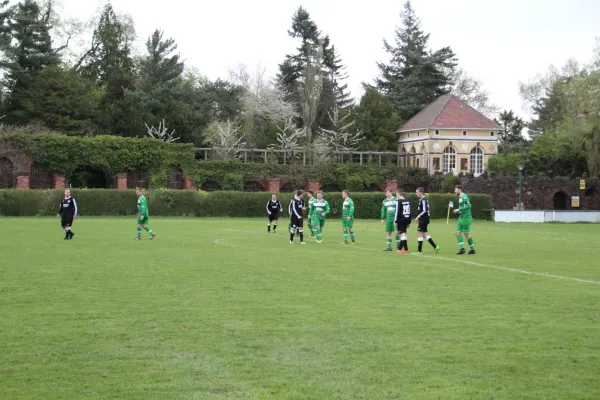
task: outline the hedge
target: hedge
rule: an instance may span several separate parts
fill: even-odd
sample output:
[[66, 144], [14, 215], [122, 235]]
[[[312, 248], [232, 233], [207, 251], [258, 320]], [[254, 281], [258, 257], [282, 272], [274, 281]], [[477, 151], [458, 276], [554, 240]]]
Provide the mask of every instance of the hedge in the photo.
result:
[[[165, 190], [150, 190], [147, 194], [151, 216], [242, 217], [256, 217], [265, 216], [265, 205], [271, 193], [241, 192], [230, 192], [222, 191], [206, 193], [193, 191]], [[136, 214], [136, 196], [134, 190], [84, 189], [71, 191], [77, 202], [81, 216], [124, 216]], [[56, 214], [63, 192], [59, 190], [0, 190], [0, 216], [51, 216]], [[356, 205], [356, 217], [363, 219], [379, 219], [384, 193], [350, 193]], [[492, 200], [489, 195], [470, 194], [473, 217], [479, 219], [491, 219]], [[429, 198], [432, 218], [446, 218], [449, 200], [456, 202], [456, 196], [449, 194], [429, 194]], [[325, 197], [331, 205], [331, 217], [335, 218], [340, 217], [342, 201], [341, 193], [326, 193]], [[292, 193], [282, 193], [277, 196], [283, 203], [286, 215], [288, 206]], [[411, 202], [414, 214], [416, 214], [417, 200], [415, 195], [411, 193], [406, 196]]]

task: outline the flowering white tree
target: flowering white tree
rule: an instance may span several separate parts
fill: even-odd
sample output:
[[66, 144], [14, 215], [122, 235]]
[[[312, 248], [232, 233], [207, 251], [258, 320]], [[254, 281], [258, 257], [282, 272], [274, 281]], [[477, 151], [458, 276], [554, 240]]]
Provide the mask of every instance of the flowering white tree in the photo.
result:
[[149, 126], [145, 123], [148, 135], [152, 138], [162, 140], [168, 142], [173, 142], [179, 139], [179, 137], [175, 138], [174, 137], [175, 130], [169, 133], [165, 123], [164, 118], [159, 124], [158, 129], [153, 126]]
[[285, 92], [275, 80], [268, 77], [265, 68], [258, 64], [253, 74], [248, 69], [245, 64], [239, 64], [237, 70], [230, 70], [230, 78], [232, 82], [244, 88], [245, 90], [242, 100], [244, 115], [252, 117], [260, 117], [265, 120], [276, 123], [286, 121], [297, 116], [297, 112], [293, 104], [285, 99]]
[[278, 145], [270, 148], [275, 148], [289, 152], [300, 149], [301, 147], [298, 142], [302, 138], [306, 137], [306, 133], [304, 129], [297, 128], [290, 117], [285, 123], [283, 127], [279, 126], [276, 128], [280, 131], [277, 134], [277, 139]]
[[350, 114], [348, 112], [340, 118], [340, 112], [339, 108], [336, 104], [328, 113], [329, 118], [331, 122], [332, 129], [319, 128], [319, 138], [330, 150], [338, 152], [357, 150], [361, 141], [364, 139], [363, 130], [353, 130], [354, 121], [349, 121]]
[[483, 83], [477, 79], [469, 76], [465, 70], [459, 67], [446, 71], [450, 79], [449, 88], [449, 92], [489, 118], [492, 118], [498, 114], [499, 109], [496, 105], [491, 103], [487, 90], [483, 87]]
[[241, 127], [237, 122], [229, 120], [225, 121], [213, 121], [206, 129], [204, 143], [208, 144], [214, 148], [219, 156], [226, 158], [234, 157], [238, 151], [244, 147], [245, 143], [244, 139], [245, 135], [241, 131]]

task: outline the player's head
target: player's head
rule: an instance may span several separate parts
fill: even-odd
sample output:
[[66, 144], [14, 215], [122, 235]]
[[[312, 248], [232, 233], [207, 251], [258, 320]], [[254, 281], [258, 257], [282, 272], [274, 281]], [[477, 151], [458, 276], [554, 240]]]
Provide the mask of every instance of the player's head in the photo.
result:
[[309, 199], [313, 197], [313, 192], [309, 190], [308, 192], [307, 190], [307, 195]]
[[345, 199], [349, 198], [349, 191], [347, 190], [343, 190], [342, 195], [343, 198]]
[[462, 194], [463, 192], [462, 186], [460, 185], [456, 185], [455, 188], [455, 194], [458, 196]]
[[323, 190], [322, 192], [321, 190], [317, 192], [317, 198], [318, 200], [322, 200], [323, 198]]
[[136, 194], [138, 197], [142, 195], [142, 188], [140, 187], [136, 187]]
[[71, 196], [71, 192], [69, 188], [67, 188], [64, 190], [64, 194], [66, 198], [67, 198]]
[[271, 196], [271, 200], [275, 201], [276, 199], [277, 201], [277, 196], [274, 192]]
[[299, 190], [296, 191], [296, 195], [294, 195], [298, 198], [304, 197], [303, 196], [303, 191], [299, 189]]
[[396, 191], [397, 197], [402, 198], [400, 199], [404, 199], [405, 195], [404, 191], [400, 189], [399, 189], [397, 190]]
[[389, 199], [392, 197], [392, 191], [391, 189], [387, 189], [385, 192], [386, 197]]
[[420, 198], [424, 196], [424, 188], [422, 187], [418, 187], [416, 190], [416, 194], [418, 198]]

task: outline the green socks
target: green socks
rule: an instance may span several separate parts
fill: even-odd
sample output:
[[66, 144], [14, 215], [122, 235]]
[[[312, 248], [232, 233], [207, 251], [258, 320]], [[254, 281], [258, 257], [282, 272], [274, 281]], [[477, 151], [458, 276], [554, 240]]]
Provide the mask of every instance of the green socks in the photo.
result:
[[463, 249], [464, 247], [464, 243], [462, 235], [461, 235], [457, 236], [457, 238], [458, 244], [460, 249]]
[[146, 232], [147, 232], [151, 235], [152, 235], [155, 233], [148, 227], [145, 228]]
[[387, 239], [387, 248], [390, 249], [391, 249], [392, 243], [392, 239]]
[[344, 238], [344, 242], [347, 243], [348, 243], [348, 233], [346, 232], [345, 231], [343, 236]]
[[468, 242], [469, 245], [471, 250], [475, 250], [474, 242], [472, 237], [469, 237]]
[[138, 227], [137, 230], [137, 238], [140, 239], [141, 239], [142, 232], [142, 228], [140, 227]]
[[355, 242], [355, 238], [354, 233], [352, 230], [350, 233], [351, 241], [354, 242]]

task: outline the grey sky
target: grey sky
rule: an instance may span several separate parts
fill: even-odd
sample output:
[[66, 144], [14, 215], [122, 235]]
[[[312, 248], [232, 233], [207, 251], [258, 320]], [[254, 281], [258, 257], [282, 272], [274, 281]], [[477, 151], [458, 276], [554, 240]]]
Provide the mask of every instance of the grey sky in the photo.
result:
[[[259, 61], [273, 75], [286, 53], [294, 52], [295, 44], [287, 35], [293, 13], [299, 5], [303, 5], [323, 32], [329, 34], [348, 68], [350, 87], [355, 98], [362, 94], [361, 81], [371, 82], [377, 75], [376, 61], [387, 60], [382, 44], [383, 37], [393, 40], [394, 27], [398, 24], [403, 0], [376, 0], [356, 2], [337, 0], [306, 0], [297, 2], [288, 0], [225, 0], [192, 2], [185, 0], [111, 0], [117, 12], [130, 14], [134, 19], [140, 44], [158, 27], [177, 41], [180, 52], [188, 65], [194, 65], [208, 78], [227, 77], [229, 69], [242, 62], [253, 68]], [[471, 75], [481, 80], [496, 105], [525, 115], [518, 92], [518, 83], [546, 70], [549, 64], [561, 65], [572, 57], [586, 63], [591, 57], [596, 35], [600, 36], [597, 24], [600, 17], [600, 0], [413, 0], [413, 6], [421, 19], [423, 29], [431, 34], [430, 43], [433, 48], [450, 45], [458, 56], [460, 65]], [[101, 0], [62, 0], [63, 8], [68, 15], [87, 21], [105, 2]]]

